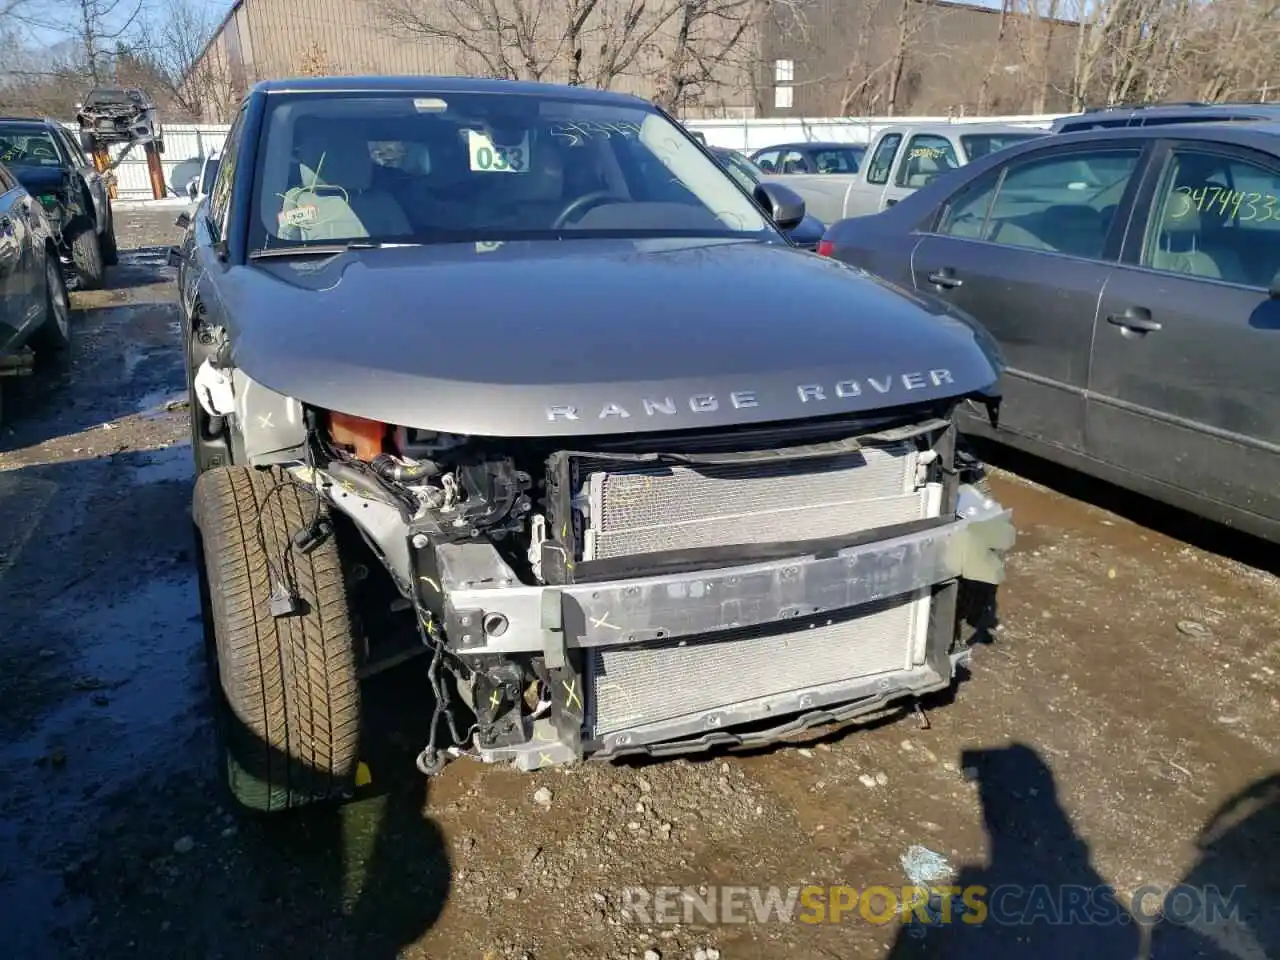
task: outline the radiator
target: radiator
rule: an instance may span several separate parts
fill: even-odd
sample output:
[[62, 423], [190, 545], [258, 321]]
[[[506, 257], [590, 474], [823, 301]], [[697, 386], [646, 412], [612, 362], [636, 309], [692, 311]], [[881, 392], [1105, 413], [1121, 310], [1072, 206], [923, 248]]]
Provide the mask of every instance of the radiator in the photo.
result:
[[746, 465], [693, 467], [610, 464], [609, 469], [586, 474], [577, 508], [584, 517], [583, 560], [589, 560], [680, 549], [803, 540], [842, 535], [927, 517], [927, 489], [918, 479], [920, 454], [915, 445], [905, 443], [822, 457], [801, 457]]
[[680, 646], [592, 649], [587, 658], [588, 732], [598, 737], [655, 723], [672, 723], [699, 713], [789, 692], [822, 693], [824, 688], [853, 680], [906, 669], [924, 662], [929, 606], [928, 594], [866, 607], [847, 620], [779, 634], [747, 636]]
[[[941, 486], [924, 482], [921, 452], [913, 442], [816, 457], [795, 457], [731, 466], [646, 465], [615, 461], [583, 475], [575, 505], [583, 529], [582, 556], [587, 560], [691, 548], [796, 541], [854, 534], [883, 526], [936, 516], [941, 504]], [[585, 656], [589, 701], [588, 731], [597, 737], [650, 724], [676, 722], [704, 711], [797, 691], [821, 693], [823, 688], [923, 664], [930, 602], [925, 594], [840, 613], [811, 623], [787, 624], [788, 630], [737, 632], [686, 644], [590, 650]]]

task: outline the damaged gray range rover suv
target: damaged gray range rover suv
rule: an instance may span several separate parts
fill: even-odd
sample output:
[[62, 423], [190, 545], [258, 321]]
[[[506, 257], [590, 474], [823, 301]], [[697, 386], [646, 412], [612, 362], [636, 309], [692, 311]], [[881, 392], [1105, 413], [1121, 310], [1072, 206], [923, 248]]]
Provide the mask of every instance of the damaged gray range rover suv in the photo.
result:
[[222, 701], [219, 724], [230, 785], [242, 805], [268, 811], [351, 794], [359, 763], [362, 679], [396, 662], [421, 672], [431, 734], [417, 765], [433, 774], [452, 756], [513, 763], [521, 769], [642, 752], [659, 755], [776, 740], [806, 728], [866, 717], [951, 685], [1014, 536], [1008, 512], [982, 492], [979, 464], [959, 452], [952, 414], [961, 402], [996, 410], [999, 362], [991, 341], [962, 316], [847, 266], [797, 250], [780, 232], [803, 217], [803, 204], [787, 188], [767, 183], [749, 195], [672, 119], [640, 99], [592, 90], [492, 80], [345, 78], [259, 84], [233, 122], [214, 189], [193, 216], [178, 257], [197, 470], [194, 501]]

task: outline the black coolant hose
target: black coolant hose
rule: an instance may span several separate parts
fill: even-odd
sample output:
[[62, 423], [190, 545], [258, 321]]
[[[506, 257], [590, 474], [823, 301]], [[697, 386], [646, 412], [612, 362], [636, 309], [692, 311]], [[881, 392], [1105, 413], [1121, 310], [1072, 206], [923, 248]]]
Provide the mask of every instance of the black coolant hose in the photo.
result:
[[370, 466], [377, 475], [386, 480], [399, 483], [414, 483], [435, 476], [439, 471], [438, 465], [430, 461], [406, 462], [383, 452], [370, 461]]

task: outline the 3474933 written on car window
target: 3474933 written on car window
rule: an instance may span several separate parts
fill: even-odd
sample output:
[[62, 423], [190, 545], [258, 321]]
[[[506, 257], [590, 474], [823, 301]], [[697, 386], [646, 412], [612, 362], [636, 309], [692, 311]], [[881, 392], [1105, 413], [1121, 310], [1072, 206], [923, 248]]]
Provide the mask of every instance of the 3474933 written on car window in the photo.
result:
[[1220, 214], [1228, 214], [1239, 222], [1280, 220], [1280, 198], [1272, 194], [1253, 191], [1240, 191], [1207, 185], [1196, 188], [1183, 186], [1177, 188], [1170, 215], [1173, 220], [1186, 216], [1194, 209], [1205, 212], [1216, 211]]

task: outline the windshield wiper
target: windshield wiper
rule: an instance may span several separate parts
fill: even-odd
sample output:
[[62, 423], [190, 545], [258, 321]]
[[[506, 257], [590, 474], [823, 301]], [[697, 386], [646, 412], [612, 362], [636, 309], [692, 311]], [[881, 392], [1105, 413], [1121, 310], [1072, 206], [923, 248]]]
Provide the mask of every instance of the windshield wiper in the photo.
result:
[[265, 248], [254, 251], [247, 256], [251, 260], [265, 258], [312, 255], [335, 255], [350, 251], [404, 247], [415, 247], [423, 244], [415, 242], [405, 242], [357, 240], [352, 240], [339, 243], [319, 244]]

